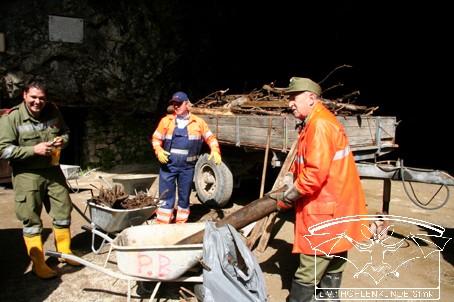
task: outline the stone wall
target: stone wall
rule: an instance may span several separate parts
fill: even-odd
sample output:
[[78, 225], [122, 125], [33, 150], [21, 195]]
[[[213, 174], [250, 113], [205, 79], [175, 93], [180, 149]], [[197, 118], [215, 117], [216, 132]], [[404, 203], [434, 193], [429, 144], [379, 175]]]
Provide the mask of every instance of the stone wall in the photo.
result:
[[116, 165], [126, 164], [147, 163], [156, 159], [149, 141], [150, 136], [154, 130], [154, 125], [152, 120], [142, 117], [127, 115], [114, 114], [107, 112], [102, 113], [98, 112], [93, 112], [88, 114], [83, 124], [85, 129], [83, 129], [80, 152], [81, 160], [81, 166], [87, 168], [101, 167], [105, 169], [109, 169]]

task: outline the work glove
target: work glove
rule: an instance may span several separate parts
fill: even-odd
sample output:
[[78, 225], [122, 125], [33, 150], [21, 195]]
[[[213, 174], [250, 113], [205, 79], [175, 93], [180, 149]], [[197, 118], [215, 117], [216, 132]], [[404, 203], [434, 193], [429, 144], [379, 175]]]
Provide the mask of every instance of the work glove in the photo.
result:
[[157, 157], [160, 162], [160, 163], [165, 164], [168, 162], [168, 157], [170, 154], [170, 153], [161, 148], [156, 153]]
[[217, 165], [221, 164], [222, 160], [220, 153], [216, 151], [212, 151], [209, 156], [208, 159], [209, 160], [213, 159], [214, 163]]
[[283, 182], [287, 190], [281, 190], [270, 194], [269, 197], [277, 201], [276, 206], [278, 211], [283, 211], [281, 212], [287, 211], [293, 207], [294, 203], [302, 197], [302, 195], [294, 186], [293, 178], [293, 174], [290, 172], [284, 176]]

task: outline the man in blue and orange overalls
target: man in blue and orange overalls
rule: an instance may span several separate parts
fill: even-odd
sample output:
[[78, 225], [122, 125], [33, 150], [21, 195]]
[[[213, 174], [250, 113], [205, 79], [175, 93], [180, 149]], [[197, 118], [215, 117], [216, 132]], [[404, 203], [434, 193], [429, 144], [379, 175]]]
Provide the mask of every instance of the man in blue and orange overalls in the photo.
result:
[[170, 103], [173, 106], [174, 112], [162, 118], [152, 136], [152, 145], [156, 155], [161, 164], [159, 175], [159, 192], [161, 201], [161, 205], [157, 212], [157, 223], [171, 223], [174, 219], [174, 207], [176, 196], [176, 185], [178, 185], [178, 206], [175, 221], [177, 223], [185, 223], [188, 219], [190, 211], [190, 203], [189, 199], [191, 190], [194, 172], [194, 168], [202, 147], [203, 141], [207, 143], [211, 150], [209, 158], [217, 164], [221, 164], [221, 158], [219, 145], [217, 140], [204, 120], [193, 114], [189, 113], [190, 102], [186, 93], [180, 91], [173, 94]]

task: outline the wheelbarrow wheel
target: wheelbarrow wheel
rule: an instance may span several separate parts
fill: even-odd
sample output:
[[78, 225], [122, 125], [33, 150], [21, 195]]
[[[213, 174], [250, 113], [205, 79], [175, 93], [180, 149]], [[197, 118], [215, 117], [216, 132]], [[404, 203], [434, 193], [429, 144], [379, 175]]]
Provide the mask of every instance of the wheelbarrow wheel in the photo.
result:
[[228, 202], [232, 194], [233, 186], [233, 175], [229, 168], [223, 162], [217, 166], [212, 160], [208, 160], [208, 154], [203, 154], [198, 160], [195, 166], [194, 183], [198, 198], [203, 203], [215, 207], [224, 207]]

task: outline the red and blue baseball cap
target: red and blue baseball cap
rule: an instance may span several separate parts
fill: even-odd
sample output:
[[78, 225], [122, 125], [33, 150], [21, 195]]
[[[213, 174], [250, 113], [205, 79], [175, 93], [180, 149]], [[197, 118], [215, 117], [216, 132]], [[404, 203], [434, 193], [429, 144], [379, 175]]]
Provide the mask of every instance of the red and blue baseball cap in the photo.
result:
[[173, 93], [171, 100], [168, 102], [173, 103], [171, 102], [183, 103], [185, 101], [189, 100], [188, 95], [184, 92], [180, 91]]

